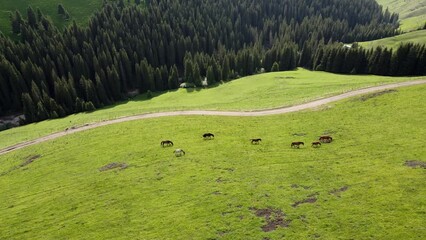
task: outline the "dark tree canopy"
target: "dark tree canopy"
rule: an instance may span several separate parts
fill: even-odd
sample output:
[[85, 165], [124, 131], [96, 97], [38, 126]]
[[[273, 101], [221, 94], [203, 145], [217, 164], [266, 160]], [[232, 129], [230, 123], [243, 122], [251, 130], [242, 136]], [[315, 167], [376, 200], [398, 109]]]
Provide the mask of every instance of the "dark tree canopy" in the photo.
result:
[[[387, 75], [409, 75], [425, 73], [425, 47], [418, 45], [404, 45], [399, 50], [381, 49], [367, 51], [361, 48], [345, 48], [336, 42], [352, 42], [376, 39], [397, 34], [398, 16], [385, 11], [373, 0], [213, 0], [148, 0], [129, 4], [122, 1], [105, 1], [102, 9], [92, 16], [87, 27], [79, 27], [75, 22], [62, 33], [39, 11], [28, 8], [26, 18], [17, 12], [11, 14], [12, 30], [21, 39], [17, 42], [0, 35], [0, 115], [21, 111], [25, 113], [27, 122], [39, 121], [48, 118], [55, 118], [82, 111], [90, 111], [125, 98], [129, 92], [163, 91], [178, 88], [180, 79], [199, 86], [206, 76], [209, 83], [228, 80], [257, 73], [262, 70], [288, 70], [301, 66], [312, 69], [346, 73], [371, 73]], [[58, 14], [68, 14], [62, 5], [58, 5]]]

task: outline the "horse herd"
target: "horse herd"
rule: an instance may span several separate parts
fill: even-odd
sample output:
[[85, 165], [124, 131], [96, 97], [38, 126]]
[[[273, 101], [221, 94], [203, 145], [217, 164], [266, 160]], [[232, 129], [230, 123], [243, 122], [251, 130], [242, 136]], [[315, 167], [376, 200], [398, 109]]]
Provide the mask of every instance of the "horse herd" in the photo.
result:
[[[315, 148], [320, 147], [321, 145], [321, 143], [331, 143], [332, 141], [332, 137], [330, 136], [320, 136], [319, 139], [319, 141], [316, 141], [312, 142], [311, 146]], [[304, 142], [292, 142], [291, 145], [292, 148], [298, 148], [301, 146], [299, 145], [304, 145]]]
[[[318, 140], [319, 141], [316, 141], [312, 142], [311, 147], [316, 148], [320, 147], [322, 142], [323, 143], [331, 143], [333, 139], [331, 136], [320, 136]], [[170, 140], [165, 140], [161, 141], [161, 146], [164, 147], [170, 147], [174, 145], [172, 141]], [[210, 140], [214, 139], [214, 134], [210, 133], [206, 133], [202, 135], [202, 136], [204, 140]], [[182, 149], [176, 149], [174, 152], [175, 156], [179, 157], [185, 155], [185, 151]], [[299, 148], [302, 144], [304, 147], [304, 142], [292, 142], [291, 144], [291, 148]], [[251, 144], [259, 144], [263, 140], [260, 138], [253, 138], [255, 139], [250, 139]]]

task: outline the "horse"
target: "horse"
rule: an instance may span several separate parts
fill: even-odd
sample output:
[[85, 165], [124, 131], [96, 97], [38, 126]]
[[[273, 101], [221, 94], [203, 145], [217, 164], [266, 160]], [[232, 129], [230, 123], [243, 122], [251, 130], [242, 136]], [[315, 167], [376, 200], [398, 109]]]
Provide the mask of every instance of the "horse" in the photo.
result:
[[298, 148], [301, 146], [299, 145], [304, 145], [304, 142], [292, 142], [291, 145], [292, 148]]
[[249, 139], [251, 140], [251, 144], [260, 144], [261, 140], [262, 139], [258, 138], [256, 139]]
[[176, 157], [180, 157], [185, 155], [185, 151], [181, 149], [176, 149], [174, 152], [174, 153]]
[[312, 142], [312, 145], [310, 146], [315, 147], [320, 147], [321, 145], [322, 144], [318, 141]]
[[331, 143], [332, 141], [332, 137], [330, 136], [320, 136], [319, 141], [323, 143]]
[[214, 138], [214, 134], [210, 133], [205, 133], [204, 135], [203, 133], [203, 138], [206, 139], [210, 139]]
[[165, 141], [161, 141], [161, 145], [162, 147], [169, 146], [173, 146], [173, 142], [169, 140], [163, 140]]

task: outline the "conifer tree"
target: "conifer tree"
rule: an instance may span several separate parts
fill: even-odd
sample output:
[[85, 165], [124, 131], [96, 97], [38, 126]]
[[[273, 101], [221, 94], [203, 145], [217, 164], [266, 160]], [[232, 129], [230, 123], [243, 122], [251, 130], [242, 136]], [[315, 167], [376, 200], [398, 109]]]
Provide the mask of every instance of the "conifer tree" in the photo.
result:
[[207, 70], [207, 81], [209, 85], [214, 84], [216, 81], [215, 76], [213, 71], [213, 67], [211, 66], [209, 66]]
[[175, 66], [171, 67], [170, 73], [171, 71], [171, 73], [168, 80], [169, 89], [176, 89], [178, 86], [178, 80], [179, 76], [178, 75], [178, 71], [176, 65], [174, 65]]
[[280, 69], [279, 64], [276, 62], [274, 62], [271, 69], [271, 72], [278, 72]]

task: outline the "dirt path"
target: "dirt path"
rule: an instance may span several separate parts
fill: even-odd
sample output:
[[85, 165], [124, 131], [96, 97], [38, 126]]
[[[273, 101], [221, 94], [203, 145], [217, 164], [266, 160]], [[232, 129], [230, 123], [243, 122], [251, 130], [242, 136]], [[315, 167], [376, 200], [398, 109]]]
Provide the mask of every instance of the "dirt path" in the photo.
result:
[[410, 81], [384, 85], [355, 90], [331, 97], [324, 98], [298, 105], [273, 109], [246, 112], [226, 111], [214, 111], [192, 110], [167, 112], [149, 113], [125, 117], [89, 124], [79, 127], [70, 129], [55, 133], [36, 139], [20, 143], [0, 150], [0, 155], [29, 146], [51, 140], [70, 134], [108, 125], [129, 121], [170, 116], [180, 116], [187, 115], [185, 116], [198, 115], [221, 116], [258, 116], [273, 115], [293, 112], [315, 108], [319, 106], [351, 97], [368, 93], [390, 89], [407, 86], [410, 86], [422, 84], [426, 84], [426, 80], [416, 80], [414, 81]]

